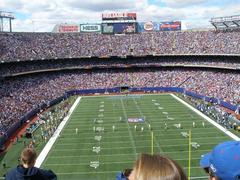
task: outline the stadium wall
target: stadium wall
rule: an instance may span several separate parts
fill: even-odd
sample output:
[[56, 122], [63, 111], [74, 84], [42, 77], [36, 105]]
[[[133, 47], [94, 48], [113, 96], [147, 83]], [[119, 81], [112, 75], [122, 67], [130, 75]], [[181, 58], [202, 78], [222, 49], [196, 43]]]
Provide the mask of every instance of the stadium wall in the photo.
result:
[[[26, 121], [33, 118], [38, 113], [43, 109], [45, 109], [57, 104], [71, 96], [76, 95], [89, 95], [116, 93], [120, 93], [121, 91], [121, 87], [114, 87], [116, 88], [97, 89], [75, 90], [68, 91], [62, 96], [58, 98], [43, 104], [39, 105], [39, 107], [32, 110], [28, 112], [23, 116], [19, 119], [19, 121], [14, 124], [4, 135], [0, 137], [0, 149], [4, 149], [4, 145], [7, 140], [17, 131], [21, 128]], [[129, 90], [131, 92], [141, 92], [148, 93], [165, 92], [182, 93], [194, 98], [201, 99], [202, 99], [208, 102], [214, 103], [218, 103], [219, 105], [224, 107], [230, 110], [235, 111], [237, 108], [236, 104], [235, 106], [227, 102], [217, 99], [218, 98], [204, 96], [196, 93], [195, 92], [187, 91], [183, 88], [175, 87], [146, 87], [138, 88], [130, 87]]]

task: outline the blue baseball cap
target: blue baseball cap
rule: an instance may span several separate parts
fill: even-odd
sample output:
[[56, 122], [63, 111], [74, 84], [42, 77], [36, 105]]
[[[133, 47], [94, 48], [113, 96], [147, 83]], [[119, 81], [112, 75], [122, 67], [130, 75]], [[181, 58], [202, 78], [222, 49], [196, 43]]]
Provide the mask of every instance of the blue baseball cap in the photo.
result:
[[216, 145], [212, 151], [212, 152], [202, 155], [200, 162], [200, 166], [203, 168], [210, 168], [210, 169], [213, 173], [215, 175], [222, 180], [240, 180], [240, 142], [238, 141], [229, 141]]

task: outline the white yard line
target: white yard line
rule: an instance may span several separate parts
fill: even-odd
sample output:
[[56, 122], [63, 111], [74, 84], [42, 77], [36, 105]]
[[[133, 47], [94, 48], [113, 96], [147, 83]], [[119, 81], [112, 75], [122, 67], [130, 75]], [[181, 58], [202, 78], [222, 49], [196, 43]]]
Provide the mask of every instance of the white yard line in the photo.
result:
[[70, 109], [67, 116], [66, 116], [60, 124], [57, 129], [54, 133], [53, 135], [49, 140], [39, 155], [36, 161], [35, 166], [36, 167], [40, 167], [45, 159], [47, 155], [51, 149], [53, 145], [58, 137], [60, 133], [68, 121], [71, 115], [77, 106], [80, 101], [81, 97], [78, 97], [71, 108]]
[[[74, 158], [84, 158], [95, 157], [95, 155], [81, 155], [71, 156], [73, 155], [68, 156], [58, 155], [60, 156], [56, 156], [50, 155], [52, 156], [48, 157], [48, 159], [63, 159], [67, 158], [65, 159]], [[101, 155], [101, 157], [111, 157], [115, 158], [119, 156], [132, 156], [132, 154], [113, 154], [109, 155]], [[179, 154], [179, 151], [174, 151], [168, 152], [164, 151], [166, 152], [160, 154], [164, 155], [175, 154]], [[212, 150], [210, 149], [207, 149], [203, 150], [196, 150], [199, 152], [208, 152]], [[181, 151], [181, 153], [186, 153], [186, 154], [188, 158], [188, 151]], [[195, 158], [197, 159], [201, 159], [202, 158], [198, 155], [197, 154]], [[136, 154], [140, 155], [142, 153], [140, 152]]]
[[173, 94], [171, 94], [172, 97], [186, 106], [202, 117], [210, 123], [216, 127], [230, 137], [235, 140], [240, 141], [240, 138], [223, 127], [207, 116], [192, 106], [181, 99], [175, 95]]
[[[50, 156], [49, 159], [70, 158], [76, 158], [91, 157], [95, 157], [95, 155], [82, 155], [70, 156], [66, 156], [60, 155], [58, 156]], [[101, 157], [109, 157], [124, 156], [122, 155], [126, 156], [133, 155], [131, 154], [116, 154], [112, 155], [112, 154], [110, 155], [101, 155]], [[170, 152], [166, 151], [160, 154], [166, 155], [175, 154], [179, 154], [179, 151], [172, 151]], [[209, 152], [213, 149], [205, 149], [203, 150], [197, 150], [198, 152], [202, 152], [204, 153]], [[188, 151], [181, 151], [181, 153], [188, 153]], [[141, 152], [140, 152], [136, 154], [141, 154]], [[199, 158], [200, 160], [200, 155]]]
[[[193, 134], [196, 135], [208, 135], [212, 134], [216, 135], [216, 131], [214, 129], [214, 131], [206, 133], [207, 132], [201, 133], [203, 132], [195, 133]], [[79, 137], [65, 137], [68, 136], [72, 136], [73, 134], [68, 133], [64, 133], [64, 139], [79, 139]], [[130, 136], [124, 134], [126, 134], [125, 130], [124, 132], [118, 132], [114, 133], [122, 137], [126, 137], [126, 138]], [[213, 130], [213, 128], [211, 127], [207, 128], [209, 127], [201, 128], [203, 127], [199, 128], [198, 127], [194, 128], [197, 130], [201, 129], [208, 130]], [[116, 139], [116, 137], [106, 137], [103, 139]], [[175, 137], [176, 133], [170, 133], [166, 134], [169, 136], [174, 135]], [[164, 137], [167, 135], [161, 134], [155, 136], [160, 137], [162, 136]], [[80, 138], [84, 140], [90, 139], [88, 140], [92, 140], [92, 138]], [[80, 133], [84, 135], [88, 134], [90, 135], [93, 133]], [[177, 129], [177, 128], [173, 130], [180, 131], [181, 133], [182, 129]], [[157, 132], [160, 131], [160, 132], [163, 130], [153, 130]], [[72, 129], [72, 133], [73, 131], [74, 130], [76, 129]], [[147, 135], [145, 136], [149, 136], [151, 135]], [[104, 141], [107, 142], [109, 141]], [[203, 138], [205, 138], [204, 136]]]
[[[61, 146], [78, 145], [94, 145], [97, 143], [93, 142], [87, 143], [83, 142], [85, 143], [80, 142], [76, 143], [78, 142], [73, 142], [71, 143], [63, 143], [57, 144], [57, 146]], [[182, 137], [181, 138], [177, 138], [171, 139], [172, 138], [167, 139], [163, 139], [160, 141], [168, 141], [166, 142], [172, 141], [176, 141], [174, 142], [179, 141], [177, 142], [181, 141], [185, 141], [184, 142], [189, 139]], [[130, 142], [132, 141], [106, 141], [102, 144], [110, 144], [108, 143], [115, 144], [125, 144], [125, 145]], [[142, 140], [138, 140], [138, 142], [142, 143], [145, 142], [147, 143], [151, 141], [150, 137], [152, 136], [149, 136], [149, 139]], [[212, 139], [223, 139], [219, 137], [214, 136], [216, 137], [207, 137], [209, 140]], [[206, 137], [202, 137], [200, 138], [194, 138], [194, 140], [199, 140], [206, 139]], [[127, 139], [130, 136], [126, 136]], [[158, 137], [160, 136], [155, 136]]]
[[[88, 151], [90, 149], [88, 148], [64, 148], [66, 149], [62, 148], [60, 149], [56, 149], [53, 151], [80, 151], [80, 150], [84, 151]], [[133, 148], [126, 145], [126, 147], [111, 147], [101, 148], [101, 150], [107, 150], [122, 149], [129, 149]], [[184, 146], [182, 145], [188, 146], [188, 144], [176, 144], [172, 145], [161, 145], [161, 147], [179, 147]], [[136, 148], [146, 148], [150, 146], [148, 145], [141, 145], [137, 146], [133, 146]], [[203, 145], [212, 145], [216, 143], [214, 142], [212, 143], [200, 143]], [[163, 150], [161, 153], [165, 153]], [[158, 146], [153, 146], [156, 147]]]
[[[78, 166], [89, 165], [89, 162], [85, 163], [69, 163], [71, 164], [65, 163], [48, 163], [44, 165], [48, 166]], [[102, 165], [106, 164], [104, 165], [120, 164], [131, 164], [135, 161], [133, 160], [131, 161], [122, 161], [108, 162], [104, 162], [100, 164]], [[183, 158], [179, 159], [173, 159], [176, 161], [186, 161], [189, 159], [187, 158]], [[202, 158], [198, 157], [200, 158], [192, 158], [192, 160], [199, 160]]]

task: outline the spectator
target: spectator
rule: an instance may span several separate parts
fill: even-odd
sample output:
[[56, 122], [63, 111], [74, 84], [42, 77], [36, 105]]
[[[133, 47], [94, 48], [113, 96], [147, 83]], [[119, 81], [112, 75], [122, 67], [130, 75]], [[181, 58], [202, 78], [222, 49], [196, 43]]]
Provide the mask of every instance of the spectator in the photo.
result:
[[182, 168], [174, 161], [169, 158], [159, 155], [154, 155], [142, 154], [135, 164], [132, 172], [129, 177], [129, 180], [162, 180], [160, 179], [169, 180], [187, 180], [187, 178]]
[[57, 180], [57, 176], [50, 170], [45, 170], [38, 168], [34, 167], [34, 166], [37, 156], [35, 149], [27, 148], [23, 150], [21, 154], [21, 159], [22, 165], [19, 165], [15, 168], [9, 171], [6, 175], [6, 180]]
[[128, 169], [128, 168], [123, 171], [125, 172], [118, 172], [116, 178], [116, 180], [128, 180], [128, 178], [130, 175], [132, 171], [132, 169]]
[[213, 151], [202, 156], [201, 160], [200, 161], [200, 166], [209, 174], [210, 180], [239, 180], [240, 178], [240, 142], [236, 141], [228, 141], [217, 145], [213, 150]]

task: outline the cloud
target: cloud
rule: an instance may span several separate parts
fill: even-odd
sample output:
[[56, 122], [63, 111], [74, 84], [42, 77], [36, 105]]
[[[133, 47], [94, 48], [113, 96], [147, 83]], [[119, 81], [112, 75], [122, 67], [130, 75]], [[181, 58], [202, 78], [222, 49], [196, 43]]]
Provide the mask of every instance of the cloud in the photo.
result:
[[17, 9], [21, 9], [23, 5], [22, 1], [20, 0], [19, 1], [13, 0], [0, 0], [0, 6], [2, 9], [0, 10], [12, 11], [16, 11]]
[[[48, 1], [50, 0], [0, 0], [0, 5], [4, 10], [13, 11], [17, 14], [21, 14], [23, 18], [20, 18], [13, 21], [13, 27], [15, 31], [38, 31], [51, 31], [56, 24], [61, 23], [86, 23], [101, 22], [101, 13], [106, 12], [137, 12], [138, 21], [161, 21], [180, 20], [187, 24], [188, 27], [195, 27], [197, 26], [208, 27], [212, 25], [208, 21], [213, 17], [233, 15], [239, 13], [240, 3], [232, 3], [233, 0], [221, 0], [223, 1], [212, 0], [211, 3], [206, 0], [132, 0], [122, 0], [118, 1], [110, 0], [54, 0]], [[221, 4], [224, 1], [225, 5]], [[234, 0], [239, 2], [240, 0]], [[226, 2], [230, 2], [227, 5]]]
[[165, 3], [167, 6], [172, 7], [182, 7], [191, 6], [198, 5], [204, 3], [209, 2], [209, 0], [161, 0], [161, 2]]
[[107, 11], [116, 11], [129, 9], [135, 6], [135, 1], [133, 0], [122, 0], [118, 1], [112, 0], [95, 0], [87, 1], [71, 0], [67, 0], [65, 4], [73, 8], [81, 9], [98, 12]]

